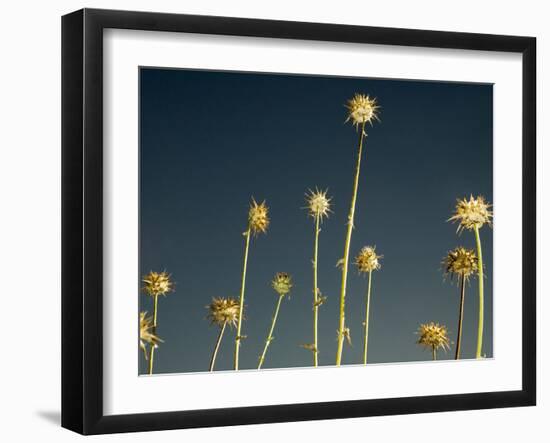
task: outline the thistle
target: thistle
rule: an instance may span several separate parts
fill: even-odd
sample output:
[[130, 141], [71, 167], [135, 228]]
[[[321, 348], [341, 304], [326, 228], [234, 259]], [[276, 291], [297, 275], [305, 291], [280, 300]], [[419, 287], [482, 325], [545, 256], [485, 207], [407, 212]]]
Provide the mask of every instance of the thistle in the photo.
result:
[[[158, 299], [160, 295], [165, 296], [170, 292], [172, 292], [174, 286], [170, 274], [164, 271], [159, 273], [153, 271], [141, 278], [145, 286], [141, 289], [149, 296], [153, 297], [154, 304], [152, 332], [155, 336], [156, 334], [158, 324], [157, 320], [158, 314]], [[153, 374], [154, 356], [156, 346], [151, 346], [148, 373], [149, 375]]]
[[373, 120], [378, 120], [378, 112], [379, 108], [375, 98], [371, 98], [367, 95], [360, 94], [356, 94], [353, 98], [349, 100], [346, 106], [348, 110], [348, 116], [346, 122], [350, 120], [359, 132], [358, 150], [356, 168], [353, 190], [347, 224], [347, 230], [343, 257], [339, 262], [342, 266], [342, 278], [340, 296], [338, 338], [338, 344], [336, 358], [336, 366], [341, 365], [344, 337], [344, 332], [346, 327], [345, 318], [345, 302], [347, 279], [349, 256], [352, 232], [354, 225], [354, 219], [356, 202], [357, 198], [364, 137], [366, 136], [365, 127], [366, 123], [372, 124]]
[[210, 304], [206, 307], [209, 312], [207, 317], [211, 323], [217, 325], [220, 329], [210, 363], [209, 369], [212, 373], [214, 369], [216, 357], [227, 325], [231, 327], [237, 326], [239, 315], [239, 302], [233, 298], [214, 298]]
[[364, 246], [356, 258], [355, 264], [359, 272], [359, 273], [368, 274], [368, 283], [365, 308], [364, 335], [363, 364], [367, 364], [368, 341], [369, 325], [369, 319], [370, 303], [372, 279], [372, 272], [381, 268], [379, 261], [382, 256], [376, 254], [375, 247]]
[[292, 279], [290, 275], [286, 273], [277, 273], [274, 278], [272, 282], [272, 286], [275, 291], [278, 295], [278, 299], [273, 317], [272, 318], [271, 326], [265, 343], [263, 351], [259, 359], [258, 369], [261, 369], [262, 365], [263, 365], [268, 348], [272, 340], [274, 339], [273, 334], [278, 315], [283, 298], [288, 294], [289, 294], [292, 287]]
[[256, 235], [260, 233], [266, 233], [270, 222], [268, 215], [269, 210], [264, 201], [259, 205], [253, 197], [249, 209], [247, 230], [242, 234], [245, 238], [245, 250], [243, 264], [243, 269], [241, 279], [241, 288], [239, 300], [239, 310], [237, 322], [237, 332], [235, 341], [234, 362], [234, 369], [239, 370], [239, 354], [241, 341], [244, 337], [242, 334], [242, 324], [244, 305], [246, 276], [248, 256], [251, 234]]
[[479, 230], [486, 224], [491, 227], [491, 219], [493, 215], [490, 209], [491, 205], [486, 202], [483, 196], [479, 196], [475, 198], [471, 195], [469, 200], [465, 198], [457, 200], [455, 212], [449, 221], [457, 221], [459, 224], [456, 232], [462, 232], [464, 229], [474, 231], [476, 242], [477, 254], [478, 288], [479, 298], [478, 321], [478, 332], [476, 352], [476, 359], [482, 358], [483, 325], [484, 321], [484, 290], [483, 261], [480, 235]]
[[315, 227], [315, 232], [313, 264], [313, 328], [314, 342], [309, 349], [312, 350], [314, 367], [318, 367], [318, 312], [319, 308], [325, 299], [322, 295], [318, 287], [318, 256], [320, 225], [323, 221], [323, 217], [328, 217], [331, 211], [330, 206], [331, 198], [326, 197], [327, 191], [322, 192], [316, 189], [315, 192], [310, 190], [306, 197], [307, 208], [310, 216], [314, 219]]
[[446, 327], [437, 323], [431, 322], [428, 324], [421, 324], [417, 333], [419, 336], [417, 343], [418, 344], [432, 349], [432, 359], [437, 360], [437, 350], [441, 349], [445, 350], [450, 349], [450, 344]]
[[460, 283], [460, 292], [461, 296], [460, 301], [458, 325], [455, 359], [458, 360], [460, 356], [464, 309], [465, 295], [465, 282], [469, 279], [470, 275], [477, 271], [477, 258], [473, 250], [468, 250], [462, 247], [458, 247], [448, 253], [443, 261], [446, 274], [451, 276], [451, 279], [455, 274], [458, 278]]
[[146, 347], [146, 343], [153, 347], [157, 347], [160, 342], [164, 342], [159, 337], [155, 335], [152, 331], [153, 326], [151, 317], [147, 317], [147, 312], [140, 312], [140, 338], [139, 345], [144, 354], [145, 360], [148, 360], [147, 350]]

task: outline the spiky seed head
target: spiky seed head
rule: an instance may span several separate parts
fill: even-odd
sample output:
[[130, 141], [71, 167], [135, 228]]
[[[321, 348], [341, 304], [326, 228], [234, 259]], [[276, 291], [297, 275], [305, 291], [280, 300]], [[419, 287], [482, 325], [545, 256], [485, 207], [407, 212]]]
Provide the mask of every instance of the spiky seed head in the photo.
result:
[[238, 300], [231, 298], [225, 298], [222, 297], [218, 298], [213, 298], [211, 303], [205, 307], [209, 310], [208, 317], [212, 324], [215, 324], [221, 327], [225, 324], [229, 324], [231, 326], [236, 326], [238, 322], [240, 306]]
[[287, 295], [290, 291], [293, 285], [291, 276], [287, 273], [279, 272], [275, 276], [272, 282], [272, 286], [275, 291], [281, 296]]
[[327, 197], [327, 190], [321, 191], [316, 188], [316, 191], [309, 190], [306, 194], [306, 199], [307, 207], [310, 217], [311, 215], [314, 219], [319, 218], [321, 222], [324, 216], [328, 218], [330, 212], [332, 212], [330, 207], [332, 198]]
[[356, 93], [352, 99], [348, 100], [346, 107], [348, 110], [348, 116], [345, 122], [352, 121], [353, 125], [357, 128], [367, 123], [371, 124], [374, 119], [379, 121], [378, 114], [379, 107], [377, 104], [376, 98], [372, 98], [368, 95]]
[[255, 235], [259, 233], [264, 233], [266, 232], [270, 222], [268, 215], [269, 208], [266, 206], [265, 201], [260, 204], [257, 203], [253, 197], [250, 205], [248, 219], [249, 227]]
[[153, 323], [151, 317], [147, 317], [147, 312], [140, 312], [140, 347], [144, 353], [146, 359], [148, 358], [146, 348], [146, 343], [156, 347], [162, 340], [152, 332], [153, 328]]
[[460, 231], [465, 229], [470, 230], [479, 229], [486, 224], [491, 225], [491, 219], [493, 215], [490, 209], [491, 205], [487, 202], [485, 200], [483, 196], [474, 197], [470, 194], [470, 198], [457, 199], [457, 202], [454, 215], [447, 221], [457, 221], [459, 224], [457, 230]]
[[450, 349], [450, 340], [449, 340], [446, 326], [437, 324], [439, 323], [430, 322], [426, 324], [421, 324], [418, 329], [417, 333], [419, 336], [417, 343], [419, 345], [431, 348], [447, 350]]
[[142, 281], [144, 285], [143, 289], [148, 295], [153, 296], [163, 295], [164, 296], [173, 290], [173, 283], [171, 280], [171, 275], [164, 271], [162, 272], [156, 272], [152, 271], [143, 277]]
[[379, 261], [383, 256], [381, 255], [377, 255], [375, 250], [375, 246], [364, 246], [356, 257], [355, 263], [360, 273], [368, 273], [372, 271], [380, 269], [381, 265]]
[[466, 249], [463, 247], [458, 247], [453, 250], [449, 251], [443, 260], [443, 264], [445, 269], [445, 273], [452, 276], [456, 275], [460, 277], [464, 276], [467, 280], [471, 275], [477, 271], [478, 265], [477, 257], [474, 250]]

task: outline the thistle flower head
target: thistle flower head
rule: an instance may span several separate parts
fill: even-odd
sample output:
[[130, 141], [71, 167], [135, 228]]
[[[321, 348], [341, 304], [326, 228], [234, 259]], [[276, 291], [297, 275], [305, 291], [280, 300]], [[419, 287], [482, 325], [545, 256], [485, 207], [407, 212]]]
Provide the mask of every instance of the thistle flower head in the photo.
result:
[[292, 283], [292, 279], [290, 275], [286, 273], [279, 272], [275, 276], [272, 282], [272, 286], [275, 291], [281, 296], [283, 296], [289, 293], [293, 285]]
[[248, 219], [249, 228], [251, 229], [254, 234], [262, 233], [266, 232], [270, 222], [268, 215], [269, 208], [266, 206], [265, 201], [260, 204], [257, 203], [253, 197], [250, 205]]
[[445, 273], [451, 275], [464, 276], [467, 280], [470, 275], [476, 272], [478, 268], [477, 257], [474, 250], [466, 249], [463, 247], [458, 247], [453, 250], [449, 251], [443, 260], [443, 264], [445, 268]]
[[147, 312], [140, 312], [140, 347], [144, 353], [146, 359], [148, 358], [147, 355], [145, 342], [153, 346], [157, 346], [162, 340], [152, 332], [153, 326], [151, 317], [147, 317]]
[[353, 124], [356, 128], [367, 123], [372, 123], [373, 119], [379, 120], [378, 115], [379, 106], [377, 104], [376, 98], [372, 98], [368, 95], [360, 94], [356, 93], [352, 99], [348, 100], [346, 107], [349, 112], [346, 122], [351, 120]]
[[231, 326], [236, 326], [239, 318], [239, 310], [240, 306], [238, 300], [231, 298], [221, 298], [213, 298], [211, 303], [205, 307], [209, 310], [208, 317], [212, 324], [215, 324], [221, 327], [225, 324], [229, 324]]
[[152, 296], [165, 295], [173, 290], [173, 283], [170, 278], [170, 274], [164, 271], [159, 273], [152, 271], [143, 277], [142, 280], [144, 284], [143, 290], [149, 295]]
[[356, 257], [355, 263], [360, 273], [368, 273], [372, 271], [380, 269], [382, 265], [378, 262], [383, 256], [376, 254], [375, 247], [369, 246], [364, 246]]
[[309, 190], [306, 194], [306, 198], [307, 208], [310, 214], [314, 219], [319, 218], [321, 222], [324, 216], [328, 218], [330, 212], [332, 212], [330, 207], [331, 205], [330, 203], [332, 199], [327, 197], [327, 190], [323, 191], [316, 189], [315, 191]]
[[458, 231], [465, 229], [469, 230], [480, 229], [483, 225], [487, 224], [491, 227], [491, 219], [493, 215], [489, 208], [491, 205], [485, 201], [484, 196], [479, 196], [475, 199], [471, 194], [469, 200], [465, 198], [457, 200], [455, 212], [449, 221], [459, 221]]
[[427, 324], [421, 324], [419, 328], [417, 333], [419, 336], [417, 343], [418, 344], [426, 347], [438, 349], [440, 348], [444, 350], [450, 349], [450, 342], [448, 336], [447, 329], [444, 325], [440, 325], [437, 323], [431, 322]]

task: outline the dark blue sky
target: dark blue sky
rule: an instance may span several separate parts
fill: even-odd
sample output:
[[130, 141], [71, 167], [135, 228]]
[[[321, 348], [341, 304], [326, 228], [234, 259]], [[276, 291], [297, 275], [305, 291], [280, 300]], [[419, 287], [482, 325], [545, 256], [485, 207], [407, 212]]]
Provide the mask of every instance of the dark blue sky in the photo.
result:
[[[155, 355], [155, 373], [206, 371], [218, 329], [207, 322], [205, 306], [215, 297], [239, 295], [248, 205], [251, 197], [268, 202], [271, 224], [268, 233], [254, 239], [250, 249], [243, 334], [248, 335], [241, 348], [241, 368], [256, 368], [277, 299], [269, 284], [276, 271], [292, 273], [295, 283], [290, 299], [284, 300], [264, 368], [310, 366], [312, 354], [298, 345], [312, 342], [312, 282], [313, 222], [304, 209], [304, 194], [308, 188], [328, 188], [335, 212], [321, 227], [319, 259], [319, 287], [328, 300], [319, 312], [319, 364], [334, 365], [341, 271], [334, 266], [342, 254], [357, 151], [357, 131], [346, 123], [345, 101], [358, 91], [378, 98], [381, 122], [368, 129], [360, 181], [351, 251], [353, 258], [363, 245], [375, 245], [383, 257], [381, 270], [373, 275], [369, 348], [370, 363], [429, 360], [432, 355], [415, 344], [418, 323], [436, 321], [447, 325], [453, 343], [456, 339], [459, 296], [457, 286], [442, 277], [441, 261], [448, 250], [460, 245], [475, 248], [474, 236], [468, 231], [456, 236], [456, 226], [447, 222], [458, 197], [481, 194], [492, 202], [492, 85], [157, 69], [140, 69], [140, 274], [159, 269], [172, 273], [177, 290], [159, 301], [159, 336], [165, 340]], [[362, 325], [367, 281], [352, 268], [349, 275], [347, 298], [347, 324], [351, 328], [352, 346], [345, 346], [343, 363], [360, 363], [362, 354]], [[486, 227], [481, 232], [487, 276], [484, 352], [492, 357], [492, 231]], [[477, 320], [477, 279], [467, 287], [462, 356], [471, 359], [475, 352]], [[231, 369], [235, 330], [228, 330], [219, 353], [216, 369]], [[152, 300], [140, 293], [140, 309], [152, 312]], [[453, 350], [438, 357], [453, 358]], [[140, 353], [140, 372], [146, 369]]]

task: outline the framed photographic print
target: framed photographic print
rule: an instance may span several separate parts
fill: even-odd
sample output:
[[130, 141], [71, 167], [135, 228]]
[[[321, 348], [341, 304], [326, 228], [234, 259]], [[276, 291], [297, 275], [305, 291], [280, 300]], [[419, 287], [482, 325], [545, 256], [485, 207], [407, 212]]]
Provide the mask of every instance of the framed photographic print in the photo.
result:
[[536, 238], [535, 133], [535, 38], [231, 18], [84, 9], [62, 17], [63, 294], [62, 311], [62, 426], [84, 434], [92, 434], [535, 405], [536, 398], [535, 275]]

